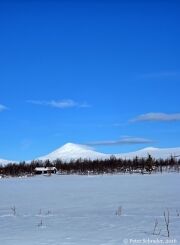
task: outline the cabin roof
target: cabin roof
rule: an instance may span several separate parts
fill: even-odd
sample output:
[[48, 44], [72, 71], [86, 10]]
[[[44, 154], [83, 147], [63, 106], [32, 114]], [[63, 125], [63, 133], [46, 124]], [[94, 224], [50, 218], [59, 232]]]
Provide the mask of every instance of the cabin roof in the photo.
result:
[[35, 171], [45, 171], [52, 170], [56, 170], [56, 167], [37, 167], [36, 166]]

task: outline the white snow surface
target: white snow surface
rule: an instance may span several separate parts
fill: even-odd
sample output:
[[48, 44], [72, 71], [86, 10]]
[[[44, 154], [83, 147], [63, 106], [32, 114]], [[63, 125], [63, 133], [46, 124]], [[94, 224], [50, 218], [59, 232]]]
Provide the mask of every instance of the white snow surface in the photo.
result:
[[[0, 179], [0, 243], [4, 245], [114, 245], [133, 244], [130, 239], [146, 239], [155, 240], [157, 243], [137, 243], [140, 244], [180, 244], [180, 216], [177, 215], [180, 210], [180, 178], [178, 173], [167, 173], [165, 174], [139, 175], [114, 175], [92, 176], [78, 176], [74, 175], [66, 176], [54, 175], [50, 177], [40, 176], [25, 178], [20, 178]], [[168, 209], [170, 213], [170, 236], [169, 241], [175, 240], [175, 242], [168, 242], [167, 234], [163, 214]], [[152, 235], [156, 218], [158, 220], [157, 233], [161, 230], [160, 235]], [[122, 214], [117, 217], [116, 212], [121, 205], [122, 209]], [[15, 206], [16, 211], [15, 215], [11, 208]], [[164, 241], [158, 243], [156, 239]]]

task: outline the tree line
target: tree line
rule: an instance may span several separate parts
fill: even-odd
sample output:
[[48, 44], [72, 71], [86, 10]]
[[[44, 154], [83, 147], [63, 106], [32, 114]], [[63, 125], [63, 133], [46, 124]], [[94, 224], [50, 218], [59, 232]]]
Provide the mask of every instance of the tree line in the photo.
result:
[[10, 163], [4, 166], [0, 165], [0, 177], [12, 176], [35, 175], [35, 167], [56, 167], [59, 174], [78, 174], [82, 175], [93, 174], [104, 174], [127, 173], [139, 173], [144, 174], [148, 173], [149, 174], [155, 172], [180, 172], [180, 159], [175, 159], [177, 158], [172, 157], [165, 159], [154, 159], [149, 155], [145, 158], [140, 158], [136, 157], [133, 159], [118, 159], [113, 156], [109, 159], [103, 160], [97, 159], [99, 160], [92, 160], [84, 159], [72, 160], [68, 163], [58, 159], [54, 161], [46, 160], [44, 161], [36, 160], [29, 163], [24, 162], [16, 163]]

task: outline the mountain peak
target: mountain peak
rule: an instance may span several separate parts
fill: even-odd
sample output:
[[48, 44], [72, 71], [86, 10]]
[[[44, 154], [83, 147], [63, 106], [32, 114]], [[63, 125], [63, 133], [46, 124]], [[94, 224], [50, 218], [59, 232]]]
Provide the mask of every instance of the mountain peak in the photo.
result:
[[159, 148], [153, 147], [147, 147], [145, 148], [144, 148], [140, 151], [155, 151], [159, 150]]
[[38, 158], [40, 160], [50, 159], [51, 160], [61, 159], [67, 161], [67, 162], [73, 159], [74, 160], [81, 159], [79, 158], [86, 159], [98, 159], [107, 158], [108, 156], [108, 155], [94, 151], [92, 148], [85, 145], [78, 144], [72, 143], [66, 143], [66, 144], [49, 154], [45, 156]]
[[90, 150], [91, 148], [85, 145], [72, 143], [66, 143], [66, 144], [59, 148], [58, 150], [65, 151], [75, 151], [73, 150], [79, 151], [77, 150], [82, 150], [87, 149], [85, 150]]

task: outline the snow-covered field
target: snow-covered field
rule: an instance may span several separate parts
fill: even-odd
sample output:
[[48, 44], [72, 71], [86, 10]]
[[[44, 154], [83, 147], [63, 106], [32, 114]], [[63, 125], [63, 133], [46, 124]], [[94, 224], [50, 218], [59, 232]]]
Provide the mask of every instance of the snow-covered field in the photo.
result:
[[[135, 241], [130, 239], [146, 239], [155, 240], [157, 245], [160, 240], [167, 242], [166, 232], [163, 213], [168, 207], [170, 214], [170, 239], [169, 244], [180, 244], [180, 216], [177, 215], [180, 213], [180, 175], [175, 173], [168, 173], [170, 174], [136, 175], [82, 176], [63, 176], [57, 175], [49, 177], [39, 176], [28, 178], [20, 178], [0, 179], [0, 244], [5, 245], [70, 245], [74, 244], [81, 245], [103, 245], [107, 244], [111, 245], [132, 244], [149, 244], [148, 241]], [[161, 229], [161, 235], [152, 235], [154, 224], [156, 217], [158, 221], [157, 233]], [[121, 206], [122, 208], [122, 214], [118, 216], [115, 211]], [[14, 210], [10, 209], [15, 206]]]

